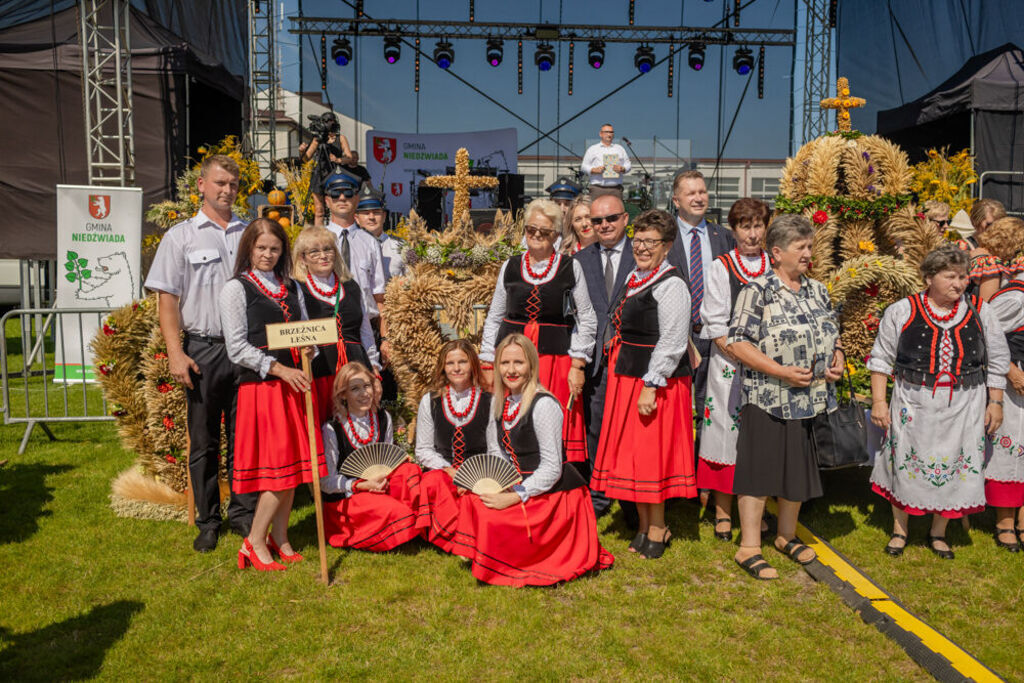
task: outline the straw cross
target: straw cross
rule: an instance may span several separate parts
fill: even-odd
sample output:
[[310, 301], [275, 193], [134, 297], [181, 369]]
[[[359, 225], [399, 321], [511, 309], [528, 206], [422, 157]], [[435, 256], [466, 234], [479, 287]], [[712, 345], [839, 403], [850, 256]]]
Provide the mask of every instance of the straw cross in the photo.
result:
[[837, 82], [837, 96], [821, 100], [821, 107], [824, 109], [834, 109], [837, 113], [837, 118], [838, 130], [841, 132], [851, 132], [852, 128], [851, 126], [849, 109], [861, 107], [866, 104], [866, 100], [859, 97], [851, 97], [848, 81], [847, 77], [840, 77]]
[[469, 196], [470, 190], [483, 188], [492, 189], [498, 186], [499, 182], [497, 178], [485, 176], [470, 176], [468, 151], [464, 148], [459, 148], [456, 154], [455, 175], [447, 175], [433, 176], [423, 179], [422, 184], [431, 187], [455, 189], [452, 218], [454, 224], [465, 216], [469, 208]]

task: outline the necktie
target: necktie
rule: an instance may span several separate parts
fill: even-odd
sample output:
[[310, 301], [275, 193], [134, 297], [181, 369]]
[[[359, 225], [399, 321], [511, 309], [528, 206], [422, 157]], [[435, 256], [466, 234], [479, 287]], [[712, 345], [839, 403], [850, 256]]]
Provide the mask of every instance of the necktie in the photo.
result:
[[604, 271], [604, 276], [606, 295], [610, 303], [611, 300], [611, 296], [614, 286], [615, 274], [612, 259], [613, 254], [618, 250], [606, 248], [604, 251], [605, 260]]
[[694, 324], [700, 323], [700, 309], [704, 292], [701, 244], [697, 228], [691, 228], [690, 243], [689, 266], [691, 302], [691, 319]]
[[350, 268], [350, 247], [349, 243], [348, 230], [342, 232], [340, 252], [342, 259], [346, 266]]

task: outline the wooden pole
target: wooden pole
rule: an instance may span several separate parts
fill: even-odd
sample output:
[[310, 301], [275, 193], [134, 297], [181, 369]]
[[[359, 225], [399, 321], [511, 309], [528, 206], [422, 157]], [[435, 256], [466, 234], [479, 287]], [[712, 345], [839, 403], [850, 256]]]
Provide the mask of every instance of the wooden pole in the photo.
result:
[[[305, 393], [305, 399], [306, 417], [309, 446], [313, 493], [315, 506], [321, 575], [321, 581], [324, 585], [328, 585], [328, 571], [325, 538], [323, 507], [319, 479], [318, 456], [316, 444], [315, 422], [311, 390]], [[306, 354], [302, 354], [302, 368], [307, 378], [312, 384], [312, 378], [309, 358]]]

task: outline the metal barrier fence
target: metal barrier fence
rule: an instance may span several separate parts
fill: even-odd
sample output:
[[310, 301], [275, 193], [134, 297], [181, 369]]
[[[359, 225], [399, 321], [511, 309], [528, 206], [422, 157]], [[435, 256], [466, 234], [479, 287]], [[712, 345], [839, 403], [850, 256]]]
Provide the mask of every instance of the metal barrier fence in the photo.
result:
[[[88, 363], [92, 355], [89, 346], [93, 321], [100, 328], [104, 318], [112, 309], [104, 308], [60, 309], [54, 308], [13, 309], [0, 317], [0, 376], [4, 424], [26, 424], [18, 453], [23, 453], [34, 427], [38, 425], [51, 440], [56, 440], [47, 423], [62, 422], [89, 422], [113, 420], [98, 384], [68, 378], [62, 367], [60, 373], [54, 361], [58, 350], [62, 359], [79, 358]], [[12, 326], [9, 321], [16, 318], [18, 322]]]

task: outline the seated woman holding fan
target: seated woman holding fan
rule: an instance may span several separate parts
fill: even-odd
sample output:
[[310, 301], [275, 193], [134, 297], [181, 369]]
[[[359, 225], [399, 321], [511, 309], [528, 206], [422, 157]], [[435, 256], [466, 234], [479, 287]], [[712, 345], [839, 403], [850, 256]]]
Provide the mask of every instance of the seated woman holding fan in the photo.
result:
[[[486, 583], [511, 586], [550, 585], [574, 579], [590, 571], [609, 568], [615, 560], [599, 543], [596, 520], [585, 483], [574, 467], [563, 463], [561, 439], [563, 412], [557, 400], [538, 383], [539, 356], [531, 342], [522, 334], [514, 333], [504, 339], [496, 350], [497, 368], [496, 393], [504, 399], [495, 400], [487, 430], [488, 457], [494, 462], [512, 466], [519, 483], [494, 493], [471, 493], [461, 497], [458, 529], [452, 551], [470, 559], [473, 576]], [[475, 482], [461, 480], [460, 472], [473, 470], [478, 458], [470, 458], [456, 475], [456, 482], [472, 490]]]
[[319, 479], [324, 495], [324, 523], [327, 543], [336, 547], [348, 547], [379, 552], [390, 550], [420, 535], [412, 508], [418, 492], [420, 469], [409, 462], [403, 450], [394, 444], [392, 417], [380, 407], [381, 385], [375, 375], [361, 363], [353, 361], [343, 366], [334, 379], [334, 417], [323, 426], [323, 440], [328, 475]]
[[416, 460], [424, 470], [419, 489], [418, 502], [414, 509], [417, 516], [417, 526], [424, 531], [428, 540], [446, 552], [451, 552], [458, 514], [458, 495], [453, 479], [457, 470], [467, 457], [487, 453], [486, 433], [491, 409], [491, 394], [482, 389], [480, 364], [474, 347], [465, 338], [448, 341], [441, 349], [434, 369], [430, 391], [421, 398], [417, 414], [415, 445]]
[[360, 288], [340, 256], [335, 235], [323, 227], [309, 227], [299, 233], [293, 246], [293, 276], [301, 285], [310, 319], [335, 318], [339, 338], [338, 343], [320, 346], [320, 353], [312, 360], [313, 385], [319, 410], [318, 425], [330, 419], [332, 413], [334, 376], [348, 361], [357, 361], [380, 372], [381, 364]]

